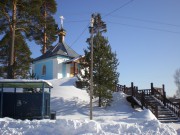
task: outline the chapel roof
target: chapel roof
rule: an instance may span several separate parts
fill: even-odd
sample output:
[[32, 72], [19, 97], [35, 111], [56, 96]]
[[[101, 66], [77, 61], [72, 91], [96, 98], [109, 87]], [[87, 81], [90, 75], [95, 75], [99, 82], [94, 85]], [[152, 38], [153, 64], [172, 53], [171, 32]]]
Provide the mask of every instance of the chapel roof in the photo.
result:
[[77, 53], [66, 44], [64, 43], [58, 43], [58, 44], [50, 49], [44, 54], [39, 57], [35, 58], [34, 61], [37, 61], [48, 58], [55, 56], [63, 56], [71, 58], [74, 58], [79, 56], [79, 54]]
[[56, 56], [64, 56], [72, 59], [76, 57], [77, 57], [81, 56], [73, 50], [73, 49], [64, 42], [64, 37], [66, 33], [64, 29], [62, 28], [61, 27], [59, 34], [59, 43], [56, 43], [58, 44], [52, 47], [44, 54], [34, 59], [33, 61], [37, 61], [48, 58]]

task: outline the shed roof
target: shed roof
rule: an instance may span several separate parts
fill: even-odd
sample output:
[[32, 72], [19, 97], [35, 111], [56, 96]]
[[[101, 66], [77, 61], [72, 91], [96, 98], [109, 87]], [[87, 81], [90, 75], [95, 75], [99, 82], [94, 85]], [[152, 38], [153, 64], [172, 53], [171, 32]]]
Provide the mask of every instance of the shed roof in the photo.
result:
[[20, 80], [12, 79], [2, 79], [4, 80], [0, 80], [0, 89], [1, 87], [6, 88], [42, 88], [44, 84], [44, 88], [53, 88], [51, 83], [45, 80], [28, 80], [24, 79]]

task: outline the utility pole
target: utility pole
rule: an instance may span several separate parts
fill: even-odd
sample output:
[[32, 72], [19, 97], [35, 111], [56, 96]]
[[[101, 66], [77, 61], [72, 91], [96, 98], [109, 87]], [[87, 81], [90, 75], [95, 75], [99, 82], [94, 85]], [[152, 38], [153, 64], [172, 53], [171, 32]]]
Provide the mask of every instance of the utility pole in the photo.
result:
[[90, 27], [89, 28], [91, 35], [91, 40], [90, 38], [91, 44], [91, 60], [90, 75], [90, 120], [92, 120], [92, 113], [93, 107], [92, 103], [93, 91], [93, 32], [94, 34], [93, 30], [94, 22], [94, 18], [92, 14], [91, 18]]

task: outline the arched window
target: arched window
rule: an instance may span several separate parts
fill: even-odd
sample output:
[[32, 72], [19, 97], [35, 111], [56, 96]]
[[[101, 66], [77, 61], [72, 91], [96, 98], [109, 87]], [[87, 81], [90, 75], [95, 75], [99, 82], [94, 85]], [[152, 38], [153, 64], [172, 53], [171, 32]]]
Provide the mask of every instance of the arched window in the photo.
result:
[[45, 75], [46, 73], [46, 67], [47, 66], [43, 65], [42, 70], [42, 75]]

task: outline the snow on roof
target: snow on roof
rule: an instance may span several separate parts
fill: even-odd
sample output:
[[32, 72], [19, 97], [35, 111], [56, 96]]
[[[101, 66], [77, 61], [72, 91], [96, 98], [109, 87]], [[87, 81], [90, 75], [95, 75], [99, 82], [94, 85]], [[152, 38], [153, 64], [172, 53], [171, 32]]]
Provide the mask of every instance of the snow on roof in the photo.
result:
[[45, 85], [43, 86], [46, 88], [53, 88], [51, 83], [46, 80], [35, 80], [19, 79], [0, 79], [0, 85], [3, 85], [3, 87], [9, 87], [13, 88], [11, 87], [22, 88], [28, 87], [41, 88], [44, 82]]
[[65, 63], [76, 62], [74, 61], [80, 60], [78, 59], [85, 57], [81, 55], [79, 55], [79, 56], [69, 60], [65, 61]]
[[55, 56], [63, 56], [67, 57], [74, 58], [79, 56], [80, 55], [76, 52], [69, 46], [65, 43], [59, 43], [55, 46], [54, 46], [51, 48], [44, 54], [34, 59], [33, 61], [37, 61], [48, 58]]

